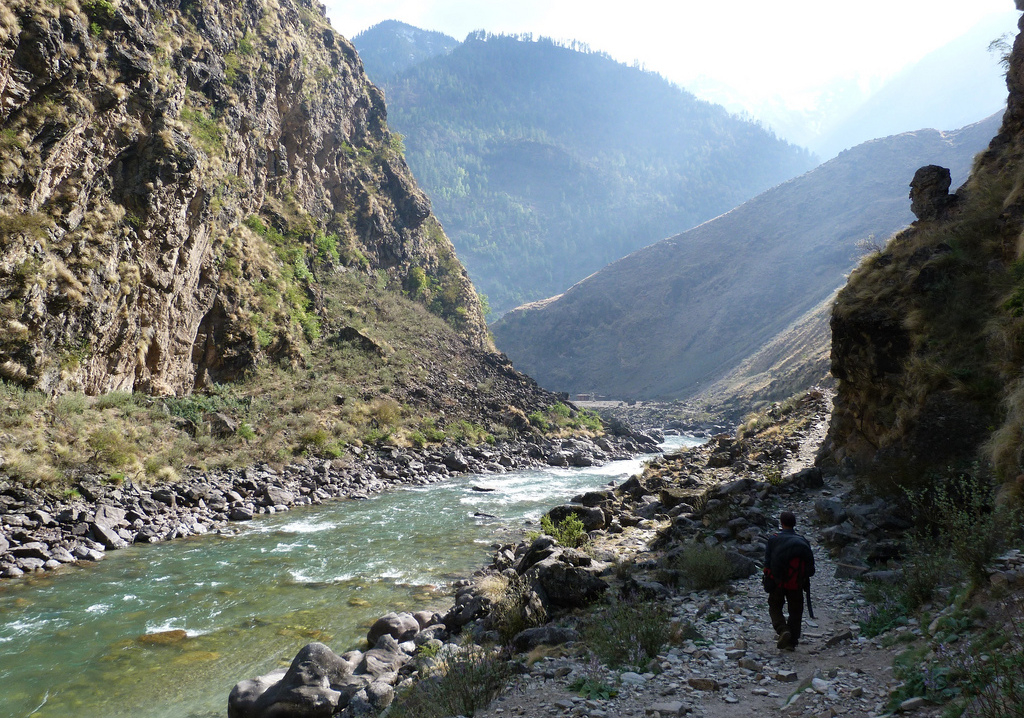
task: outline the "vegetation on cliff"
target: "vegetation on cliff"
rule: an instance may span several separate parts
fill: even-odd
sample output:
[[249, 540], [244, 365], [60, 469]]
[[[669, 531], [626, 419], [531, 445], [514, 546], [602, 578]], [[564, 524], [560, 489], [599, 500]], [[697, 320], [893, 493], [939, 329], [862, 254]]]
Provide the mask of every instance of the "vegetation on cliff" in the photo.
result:
[[935, 204], [921, 206], [917, 223], [896, 235], [856, 271], [840, 293], [833, 314], [832, 371], [839, 381], [830, 447], [832, 458], [872, 473], [878, 485], [891, 491], [900, 485], [928, 483], [965, 470], [972, 476], [991, 468], [1005, 481], [1015, 481], [1024, 471], [1024, 296], [1024, 246], [1021, 242], [1024, 211], [1020, 190], [1024, 169], [1024, 50], [1018, 35], [1008, 69], [1009, 101], [1000, 132], [977, 160], [970, 178], [953, 196], [935, 195]]
[[309, 0], [259, 0], [243, 3], [137, 0], [16, 0], [0, 9], [0, 371], [2, 383], [4, 471], [26, 479], [52, 478], [75, 466], [153, 476], [187, 463], [272, 459], [308, 452], [332, 456], [348, 444], [389, 437], [410, 443], [464, 435], [472, 440], [529, 427], [528, 414], [547, 411], [556, 401], [492, 352], [475, 289], [404, 162], [401, 138], [388, 130], [382, 94], [367, 80], [352, 45], [330, 28], [321, 6]]

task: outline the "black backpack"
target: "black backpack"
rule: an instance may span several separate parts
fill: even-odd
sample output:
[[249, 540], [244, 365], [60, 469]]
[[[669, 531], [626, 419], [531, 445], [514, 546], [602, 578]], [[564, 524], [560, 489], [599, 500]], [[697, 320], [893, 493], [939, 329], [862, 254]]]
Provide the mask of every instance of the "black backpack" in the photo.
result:
[[813, 553], [809, 543], [804, 537], [796, 534], [778, 534], [778, 539], [773, 547], [770, 565], [765, 567], [765, 588], [769, 591], [779, 588], [787, 590], [800, 590], [814, 572]]

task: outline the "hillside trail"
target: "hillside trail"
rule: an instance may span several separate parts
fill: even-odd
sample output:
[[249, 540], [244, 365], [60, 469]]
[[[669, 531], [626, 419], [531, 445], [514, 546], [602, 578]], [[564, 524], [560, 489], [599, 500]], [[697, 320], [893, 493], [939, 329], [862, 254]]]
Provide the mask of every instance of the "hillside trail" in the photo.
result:
[[[675, 619], [691, 622], [707, 641], [668, 647], [659, 655], [660, 671], [641, 674], [608, 670], [579, 658], [546, 658], [534, 663], [528, 676], [521, 677], [512, 691], [494, 701], [480, 716], [487, 718], [518, 716], [658, 717], [692, 715], [707, 718], [746, 718], [755, 715], [873, 718], [887, 713], [888, 694], [900, 683], [892, 676], [892, 662], [896, 649], [883, 648], [879, 640], [859, 637], [858, 619], [867, 608], [856, 581], [835, 577], [836, 565], [820, 541], [820, 529], [812, 523], [814, 500], [850, 489], [833, 478], [824, 488], [803, 492], [785, 504], [771, 507], [775, 513], [788, 508], [799, 516], [797, 530], [810, 538], [816, 556], [816, 573], [812, 580], [814, 620], [805, 615], [800, 645], [793, 651], [779, 651], [767, 611], [767, 605], [759, 574], [733, 583], [726, 593], [694, 592], [670, 598]], [[828, 428], [826, 418], [807, 430], [786, 472], [810, 466]], [[618, 687], [618, 696], [605, 699], [584, 699], [568, 690], [567, 685], [580, 676]], [[916, 716], [937, 716], [941, 708], [926, 705], [905, 707]], [[643, 549], [635, 558], [644, 561]]]

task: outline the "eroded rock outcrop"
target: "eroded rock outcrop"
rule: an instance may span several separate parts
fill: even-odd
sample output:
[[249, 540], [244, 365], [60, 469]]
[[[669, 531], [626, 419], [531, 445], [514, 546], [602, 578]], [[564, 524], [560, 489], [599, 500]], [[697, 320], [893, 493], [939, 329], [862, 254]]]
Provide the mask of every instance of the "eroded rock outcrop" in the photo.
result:
[[479, 348], [488, 345], [477, 295], [401, 156], [400, 141], [388, 131], [382, 93], [367, 81], [352, 45], [330, 28], [321, 5], [310, 0], [228, 3], [137, 0], [46, 3], [12, 0], [0, 14], [0, 376], [48, 390], [186, 392], [209, 381], [229, 380], [264, 356], [297, 362], [304, 344], [317, 336], [316, 315], [325, 311], [323, 292], [312, 272], [378, 272], [397, 288], [407, 285], [447, 317]]

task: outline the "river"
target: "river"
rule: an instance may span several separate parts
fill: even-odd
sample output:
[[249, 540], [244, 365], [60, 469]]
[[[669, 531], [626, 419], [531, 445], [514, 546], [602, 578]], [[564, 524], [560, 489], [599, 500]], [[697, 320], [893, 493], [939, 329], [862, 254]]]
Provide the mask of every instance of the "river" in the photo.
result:
[[[0, 717], [208, 718], [226, 715], [227, 696], [235, 682], [287, 665], [305, 643], [323, 641], [340, 653], [356, 645], [374, 619], [388, 610], [416, 610], [450, 606], [447, 587], [454, 579], [467, 576], [489, 560], [493, 543], [518, 540], [526, 522], [536, 522], [544, 511], [578, 493], [624, 479], [640, 471], [643, 457], [585, 469], [549, 469], [462, 477], [431, 486], [399, 489], [362, 501], [337, 501], [293, 510], [230, 526], [231, 532], [111, 551], [101, 563], [0, 582]], [[701, 443], [688, 437], [669, 437], [664, 450]], [[473, 491], [474, 486], [493, 488], [492, 492]]]

